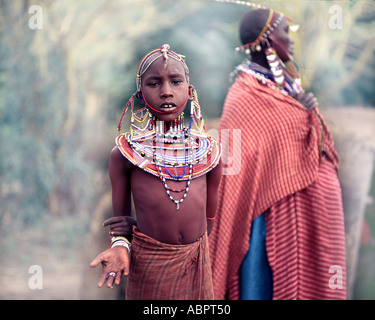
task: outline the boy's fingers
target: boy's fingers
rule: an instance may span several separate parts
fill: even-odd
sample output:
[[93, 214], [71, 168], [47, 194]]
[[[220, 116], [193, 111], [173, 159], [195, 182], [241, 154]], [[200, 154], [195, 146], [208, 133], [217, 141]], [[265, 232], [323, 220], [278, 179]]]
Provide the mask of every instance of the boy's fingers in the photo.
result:
[[121, 281], [121, 277], [122, 273], [120, 272], [119, 271], [116, 275], [114, 283], [115, 285], [119, 285]]
[[129, 231], [125, 229], [119, 229], [117, 230], [111, 230], [109, 234], [111, 235], [109, 236], [122, 236]]
[[116, 217], [112, 217], [108, 219], [103, 222], [103, 226], [107, 226], [111, 224], [116, 223], [123, 221], [124, 217], [122, 216], [114, 216]]
[[129, 229], [128, 223], [126, 222], [121, 222], [119, 223], [115, 223], [110, 225], [110, 229], [112, 230], [117, 229]]
[[104, 258], [103, 253], [100, 253], [95, 259], [91, 261], [90, 266], [92, 268], [94, 268], [102, 262], [104, 261]]
[[98, 287], [101, 288], [105, 282], [107, 278], [107, 273], [103, 270], [100, 276], [98, 283]]

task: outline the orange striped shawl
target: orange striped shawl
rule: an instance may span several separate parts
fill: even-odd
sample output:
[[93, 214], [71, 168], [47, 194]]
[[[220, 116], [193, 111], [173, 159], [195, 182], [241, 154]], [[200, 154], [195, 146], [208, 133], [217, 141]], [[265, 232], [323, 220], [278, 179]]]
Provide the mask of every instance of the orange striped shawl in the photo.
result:
[[[235, 128], [241, 131], [241, 139], [231, 137], [226, 141], [221, 141], [224, 150], [241, 150], [240, 154], [228, 154], [234, 157], [240, 157], [241, 165], [238, 173], [232, 175], [224, 174], [219, 187], [219, 201], [214, 228], [209, 238], [214, 288], [215, 292], [215, 299], [224, 299], [231, 280], [238, 272], [241, 263], [249, 248], [250, 227], [253, 220], [278, 201], [310, 185], [316, 178], [320, 160], [319, 147], [320, 138], [324, 137], [324, 144], [327, 157], [332, 160], [337, 169], [338, 163], [338, 158], [333, 145], [333, 140], [323, 119], [318, 110], [309, 111], [293, 98], [259, 83], [250, 75], [241, 72], [229, 91], [225, 103], [219, 129], [220, 134], [225, 129], [229, 129], [232, 134]], [[226, 164], [227, 158], [223, 150], [222, 159], [225, 168], [233, 164]]]
[[327, 300], [346, 299], [346, 267], [344, 219], [341, 195], [341, 190], [336, 170], [330, 161], [323, 161], [319, 167], [317, 179], [309, 186], [301, 191], [287, 197], [272, 206], [266, 215], [266, 244], [268, 259], [273, 272], [273, 300]]

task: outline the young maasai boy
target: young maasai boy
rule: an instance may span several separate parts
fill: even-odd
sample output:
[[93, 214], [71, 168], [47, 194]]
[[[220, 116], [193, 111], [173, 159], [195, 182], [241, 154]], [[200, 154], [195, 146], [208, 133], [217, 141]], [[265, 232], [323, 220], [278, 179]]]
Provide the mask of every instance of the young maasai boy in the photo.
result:
[[[213, 293], [207, 235], [212, 230], [213, 220], [217, 204], [217, 187], [221, 177], [220, 146], [215, 140], [207, 135], [194, 88], [189, 83], [189, 71], [183, 59], [170, 49], [168, 45], [164, 45], [159, 49], [152, 51], [145, 57], [140, 65], [137, 77], [137, 92], [135, 96], [144, 103], [144, 107], [136, 111], [134, 107], [134, 96], [129, 101], [124, 111], [122, 118], [130, 104], [132, 112], [130, 133], [121, 134], [116, 140], [117, 145], [111, 152], [109, 170], [112, 187], [113, 209], [115, 217], [130, 217], [132, 193], [138, 222], [133, 227], [131, 250], [129, 240], [123, 237], [113, 237], [110, 249], [98, 255], [91, 264], [92, 268], [102, 262], [103, 270], [97, 286], [101, 287], [107, 280], [107, 286], [118, 285], [122, 274], [128, 275], [126, 293], [126, 299], [213, 299]], [[183, 112], [189, 99], [191, 100], [191, 114], [189, 127], [184, 126]], [[129, 250], [131, 254], [131, 261], [129, 269]]]

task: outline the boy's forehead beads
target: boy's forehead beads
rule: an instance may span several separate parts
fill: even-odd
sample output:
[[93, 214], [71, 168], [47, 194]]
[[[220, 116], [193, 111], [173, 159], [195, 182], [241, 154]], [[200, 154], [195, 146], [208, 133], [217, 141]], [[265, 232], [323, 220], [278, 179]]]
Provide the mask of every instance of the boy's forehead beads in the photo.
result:
[[184, 68], [187, 82], [189, 82], [189, 70], [184, 60], [184, 56], [178, 54], [171, 50], [169, 44], [164, 44], [161, 48], [153, 50], [144, 57], [141, 62], [139, 66], [136, 80], [137, 86], [137, 91], [140, 92], [142, 83], [141, 82], [141, 78], [151, 65], [154, 62], [158, 59], [162, 57], [165, 59], [165, 65], [169, 57], [177, 61], [181, 62]]
[[[268, 86], [273, 87], [279, 90], [284, 94], [289, 94], [302, 91], [301, 77], [298, 66], [291, 56], [288, 62], [283, 62], [279, 57], [274, 49], [268, 40], [269, 35], [276, 29], [284, 18], [289, 21], [294, 21], [282, 13], [258, 4], [250, 3], [252, 2], [233, 0], [211, 0], [217, 2], [231, 3], [245, 6], [261, 10], [268, 10], [269, 13], [265, 23], [261, 31], [255, 39], [251, 42], [243, 44], [235, 49], [237, 51], [244, 51], [248, 55], [252, 52], [260, 52], [262, 49], [261, 44], [265, 46], [264, 52], [270, 69], [269, 73], [258, 65], [249, 61], [247, 57], [244, 62], [237, 67], [236, 66], [235, 72], [231, 74], [231, 78], [239, 71], [247, 72], [256, 78], [260, 82]], [[298, 31], [298, 24], [290, 27], [292, 31]]]
[[[145, 171], [159, 177], [170, 200], [175, 204], [177, 210], [187, 196], [192, 179], [200, 177], [210, 171], [218, 164], [221, 154], [221, 146], [217, 141], [208, 135], [201, 112], [196, 91], [192, 89], [189, 94], [191, 103], [189, 126], [185, 126], [183, 113], [174, 120], [168, 123], [159, 120], [148, 111], [151, 107], [143, 96], [142, 87], [142, 77], [156, 59], [163, 58], [166, 64], [169, 58], [175, 59], [183, 64], [187, 81], [189, 83], [189, 70], [182, 56], [170, 50], [170, 46], [166, 44], [160, 48], [152, 51], [145, 56], [140, 64], [137, 75], [137, 90], [131, 97], [127, 103], [121, 116], [118, 128], [120, 132], [122, 122], [127, 110], [131, 108], [131, 117], [130, 132], [120, 134], [116, 139], [116, 144], [124, 156], [133, 164]], [[179, 181], [186, 181], [186, 185], [178, 189], [173, 189], [168, 186], [167, 179]], [[137, 93], [141, 95], [144, 106], [136, 111], [134, 98]], [[174, 196], [183, 193], [177, 201]]]

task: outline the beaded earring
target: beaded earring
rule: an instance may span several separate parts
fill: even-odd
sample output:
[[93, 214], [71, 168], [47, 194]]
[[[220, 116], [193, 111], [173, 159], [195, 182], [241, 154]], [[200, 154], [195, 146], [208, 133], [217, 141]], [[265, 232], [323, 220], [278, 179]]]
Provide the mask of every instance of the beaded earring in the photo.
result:
[[135, 111], [132, 108], [132, 113], [130, 131], [133, 142], [134, 141], [142, 139], [147, 139], [155, 134], [155, 127], [154, 125], [155, 121], [153, 117], [146, 107], [144, 107], [139, 110]]
[[121, 131], [122, 122], [130, 106], [131, 109], [130, 130], [131, 137], [133, 141], [150, 138], [155, 134], [155, 120], [151, 114], [148, 110], [146, 106], [143, 106], [140, 110], [135, 110], [134, 93], [128, 101], [124, 108], [118, 124], [117, 130]]
[[[260, 44], [254, 44], [256, 45], [251, 45], [250, 47], [250, 51], [253, 52], [259, 52], [263, 49], [262, 48]], [[247, 54], [246, 50], [245, 51]]]
[[133, 110], [134, 106], [134, 93], [129, 99], [123, 110], [122, 114], [119, 121], [117, 128], [118, 131], [121, 131], [121, 128], [124, 117], [130, 105]]
[[265, 55], [276, 84], [280, 87], [282, 87], [284, 83], [284, 74], [283, 70], [281, 66], [281, 60], [278, 56], [275, 51], [272, 47], [268, 45], [265, 51]]
[[205, 124], [202, 116], [201, 109], [198, 99], [197, 93], [195, 89], [191, 88], [190, 91], [190, 97], [191, 107], [190, 112], [189, 133], [191, 134], [198, 137], [205, 138], [207, 137], [207, 132]]

